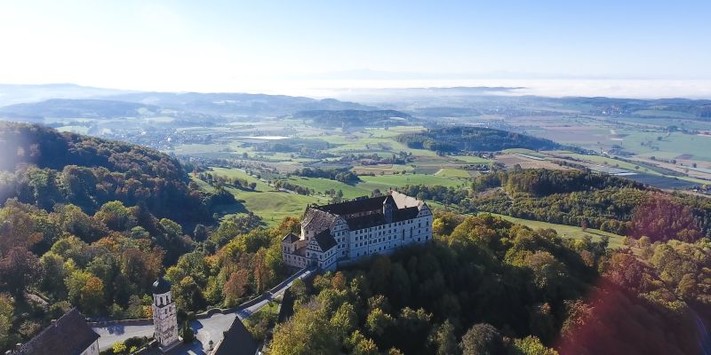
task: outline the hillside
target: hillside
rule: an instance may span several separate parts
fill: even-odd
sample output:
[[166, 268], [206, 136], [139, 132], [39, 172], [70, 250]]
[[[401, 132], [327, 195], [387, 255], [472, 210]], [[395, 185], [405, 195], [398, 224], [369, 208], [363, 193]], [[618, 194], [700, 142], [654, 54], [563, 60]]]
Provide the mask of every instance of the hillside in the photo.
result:
[[479, 127], [453, 127], [432, 129], [423, 133], [404, 134], [398, 137], [398, 141], [405, 144], [411, 148], [451, 153], [462, 152], [491, 152], [514, 148], [522, 148], [534, 150], [547, 150], [560, 148], [559, 144], [549, 140], [506, 131]]
[[[191, 118], [202, 121], [213, 116], [231, 118], [236, 115], [282, 116], [301, 111], [318, 110], [371, 110], [376, 108], [355, 103], [329, 99], [318, 100], [310, 98], [279, 95], [228, 93], [159, 93], [143, 92], [110, 95], [111, 91], [96, 91], [104, 96], [94, 97], [83, 97], [78, 93], [79, 98], [70, 97], [66, 98], [57, 93], [58, 97], [35, 101], [28, 97], [25, 102], [8, 101], [9, 105], [0, 107], [0, 116], [19, 121], [40, 121], [45, 118], [58, 119], [74, 119], [78, 118], [95, 119], [163, 116], [179, 118]], [[38, 97], [43, 99], [45, 94], [37, 92]], [[28, 94], [35, 92], [27, 88]], [[94, 91], [87, 91], [87, 96]], [[72, 95], [71, 91], [65, 95]]]
[[11, 105], [0, 108], [0, 115], [20, 119], [45, 118], [45, 117], [58, 118], [104, 118], [137, 117], [157, 112], [161, 109], [155, 106], [128, 102], [100, 99], [51, 99], [44, 101]]
[[329, 99], [320, 100], [304, 97], [298, 97], [282, 95], [252, 94], [238, 93], [136, 93], [114, 96], [110, 99], [121, 101], [153, 105], [176, 110], [200, 113], [227, 115], [257, 115], [278, 116], [285, 115], [304, 110], [332, 110], [355, 109], [372, 109], [370, 107], [355, 103]]
[[[69, 133], [61, 133], [43, 126], [8, 123], [0, 123], [0, 151], [15, 154], [4, 154], [0, 164], [0, 203], [10, 198], [17, 198], [20, 202], [29, 203], [50, 211], [56, 203], [70, 203], [78, 206], [88, 213], [94, 213], [106, 202], [118, 200], [129, 206], [141, 205], [156, 216], [170, 218], [182, 223], [190, 224], [210, 219], [207, 206], [198, 192], [189, 187], [186, 172], [177, 160], [157, 151], [139, 146]], [[194, 206], [190, 209], [184, 209], [179, 206]]]

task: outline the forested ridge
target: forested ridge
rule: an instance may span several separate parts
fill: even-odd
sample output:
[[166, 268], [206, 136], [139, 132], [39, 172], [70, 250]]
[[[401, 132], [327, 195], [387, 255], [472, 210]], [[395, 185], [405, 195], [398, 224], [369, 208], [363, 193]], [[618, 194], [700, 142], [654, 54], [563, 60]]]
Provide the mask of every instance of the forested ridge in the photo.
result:
[[270, 348], [270, 354], [352, 353], [357, 354], [565, 354], [693, 354], [699, 352], [700, 336], [694, 317], [711, 320], [711, 281], [708, 266], [711, 261], [711, 247], [707, 238], [691, 243], [676, 241], [651, 243], [646, 236], [622, 250], [612, 252], [606, 248], [607, 241], [562, 239], [552, 230], [534, 230], [493, 217], [466, 217], [450, 213], [438, 213], [434, 221], [435, 241], [430, 245], [403, 249], [390, 256], [377, 256], [356, 266], [316, 277], [312, 286], [297, 284], [292, 289], [297, 298], [295, 314], [290, 320], [277, 326]]
[[431, 129], [425, 132], [403, 134], [397, 137], [397, 140], [411, 148], [420, 149], [426, 149], [439, 152], [454, 153], [462, 151], [471, 152], [477, 152], [481, 151], [490, 152], [499, 151], [512, 148], [523, 148], [535, 150], [548, 150], [561, 148], [559, 144], [549, 140], [512, 132], [480, 127], [452, 127]]
[[175, 159], [153, 150], [133, 145], [60, 132], [39, 126], [4, 123], [0, 125], [0, 147], [3, 151], [0, 175], [0, 307], [0, 350], [25, 341], [75, 305], [84, 315], [94, 318], [151, 318], [151, 283], [162, 273], [166, 273], [173, 286], [182, 321], [188, 312], [197, 312], [211, 306], [231, 306], [277, 283], [283, 274], [278, 240], [299, 222], [288, 218], [281, 227], [269, 230], [259, 227], [261, 221], [254, 215], [233, 216], [218, 222], [212, 219], [212, 208], [214, 204], [237, 203], [231, 195], [218, 188], [216, 193], [203, 193], [190, 180], [181, 164]]
[[0, 203], [11, 197], [25, 203], [33, 204], [44, 209], [50, 209], [57, 203], [70, 203], [78, 206], [88, 213], [93, 213], [106, 202], [117, 200], [131, 206], [140, 204], [156, 216], [170, 218], [183, 223], [206, 222], [210, 217], [206, 202], [197, 189], [188, 187], [188, 176], [178, 161], [163, 153], [144, 147], [69, 133], [61, 133], [43, 126], [8, 123], [0, 123], [0, 151], [4, 152], [0, 167]]
[[628, 180], [604, 174], [574, 170], [568, 171], [537, 169], [528, 170], [496, 171], [473, 178], [471, 189], [460, 189], [437, 186], [413, 185], [405, 187], [402, 192], [425, 199], [437, 201], [462, 212], [474, 212], [483, 211], [502, 214], [527, 219], [598, 229], [622, 235], [640, 236], [645, 235], [657, 239], [675, 239], [694, 241], [704, 236], [711, 237], [711, 198], [665, 192]]

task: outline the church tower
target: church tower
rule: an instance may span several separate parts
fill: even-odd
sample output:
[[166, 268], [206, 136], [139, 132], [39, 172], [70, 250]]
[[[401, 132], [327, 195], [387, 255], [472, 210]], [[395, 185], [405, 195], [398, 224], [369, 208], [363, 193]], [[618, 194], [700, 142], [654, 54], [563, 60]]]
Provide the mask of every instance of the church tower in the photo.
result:
[[161, 276], [153, 284], [153, 295], [154, 301], [152, 306], [154, 326], [155, 330], [154, 335], [159, 344], [160, 349], [164, 352], [179, 344], [176, 307], [171, 294], [171, 284]]

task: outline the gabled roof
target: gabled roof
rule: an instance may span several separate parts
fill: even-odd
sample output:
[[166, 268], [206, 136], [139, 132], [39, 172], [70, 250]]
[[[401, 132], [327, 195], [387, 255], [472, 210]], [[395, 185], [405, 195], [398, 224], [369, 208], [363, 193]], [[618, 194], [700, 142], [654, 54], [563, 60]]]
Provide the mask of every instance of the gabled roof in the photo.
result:
[[395, 201], [399, 209], [405, 208], [414, 207], [420, 208], [424, 205], [424, 201], [418, 199], [395, 191], [390, 191], [390, 195]]
[[302, 226], [311, 230], [319, 231], [324, 230], [330, 228], [334, 221], [336, 220], [337, 216], [327, 212], [318, 209], [313, 207], [309, 207], [306, 212], [302, 222]]
[[327, 229], [315, 235], [314, 238], [321, 249], [321, 250], [325, 252], [338, 244], [331, 234], [329, 229]]
[[285, 236], [283, 237], [282, 241], [292, 243], [298, 241], [300, 238], [294, 234], [290, 232]]
[[363, 198], [330, 205], [309, 207], [305, 213], [302, 225], [312, 231], [319, 232], [329, 229], [338, 218], [343, 218], [347, 223], [350, 230], [357, 230], [372, 227], [389, 223], [383, 214], [383, 204], [392, 204], [393, 207], [392, 222], [397, 222], [406, 220], [416, 218], [419, 212], [425, 205], [423, 201], [417, 199], [395, 191], [390, 191], [387, 195], [370, 198]]
[[399, 209], [393, 212], [394, 215], [392, 220], [397, 222], [406, 220], [416, 218], [419, 212], [419, 208], [417, 207], [409, 207], [405, 208]]
[[381, 209], [384, 201], [390, 196], [388, 195], [370, 198], [366, 198], [353, 200], [340, 203], [314, 207], [336, 215], [345, 215]]
[[383, 214], [369, 214], [369, 215], [347, 218], [346, 220], [350, 230], [357, 230], [371, 227], [384, 224], [386, 223], [385, 218]]
[[100, 336], [89, 327], [81, 313], [75, 307], [29, 341], [21, 346], [19, 350], [15, 354], [52, 355], [71, 355], [80, 354], [92, 345]]
[[213, 354], [216, 355], [256, 355], [258, 348], [258, 344], [242, 323], [240, 319], [237, 316], [229, 329], [224, 334], [224, 338], [218, 345]]

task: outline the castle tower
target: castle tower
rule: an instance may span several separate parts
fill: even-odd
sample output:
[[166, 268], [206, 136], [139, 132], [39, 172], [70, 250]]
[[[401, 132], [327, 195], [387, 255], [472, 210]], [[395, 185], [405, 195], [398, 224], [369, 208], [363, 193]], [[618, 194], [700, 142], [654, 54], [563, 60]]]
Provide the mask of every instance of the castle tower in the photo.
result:
[[161, 276], [152, 284], [154, 301], [152, 305], [154, 326], [155, 327], [154, 338], [158, 341], [160, 349], [164, 352], [179, 344], [177, 317], [175, 304], [171, 294], [171, 284]]

